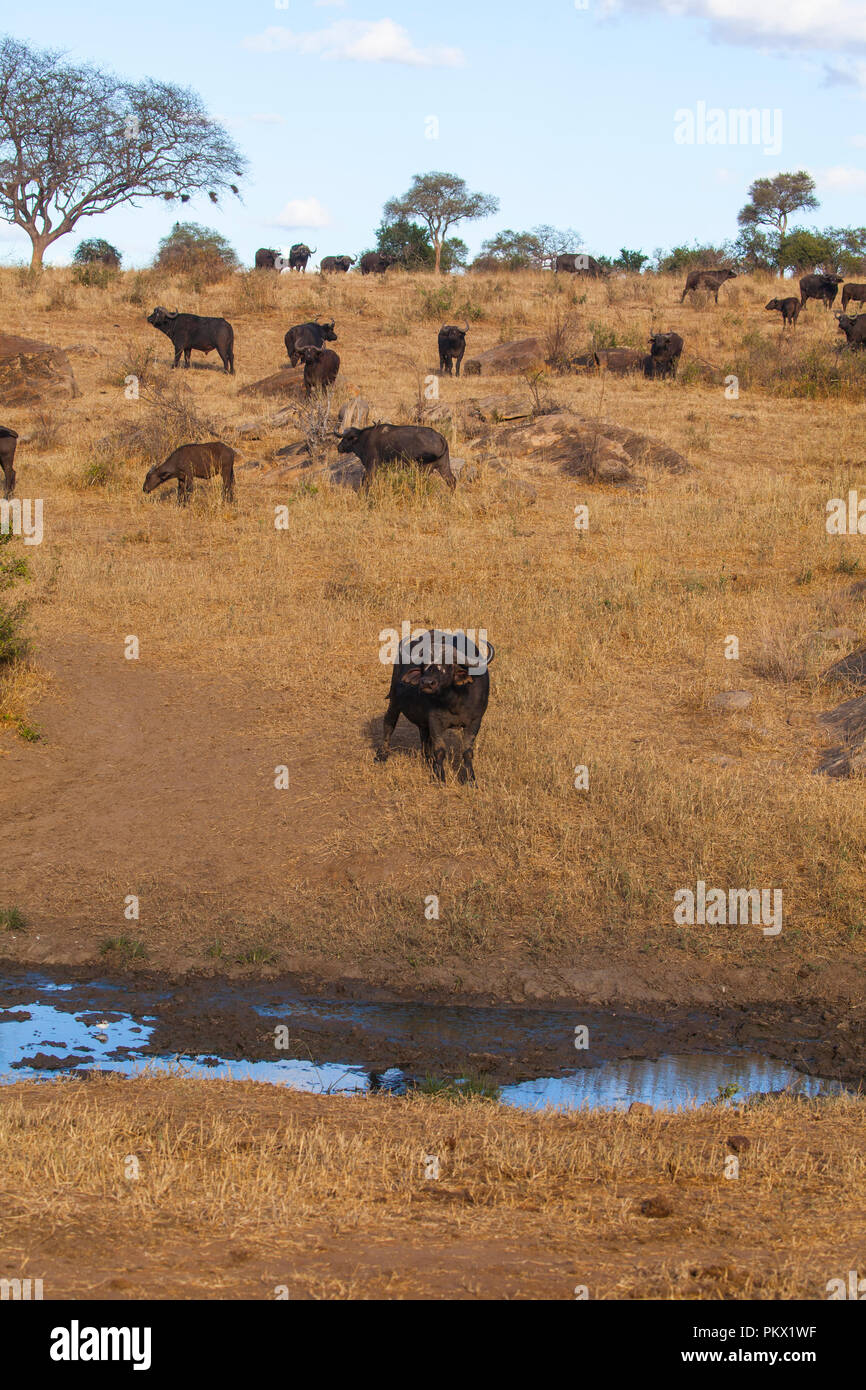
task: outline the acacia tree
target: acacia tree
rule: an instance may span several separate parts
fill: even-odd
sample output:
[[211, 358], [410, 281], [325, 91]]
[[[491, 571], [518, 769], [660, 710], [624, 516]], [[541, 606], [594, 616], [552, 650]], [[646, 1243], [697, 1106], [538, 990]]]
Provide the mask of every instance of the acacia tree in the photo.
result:
[[436, 171], [421, 175], [416, 175], [408, 192], [401, 197], [390, 200], [384, 207], [384, 217], [389, 221], [418, 219], [427, 226], [434, 250], [436, 272], [440, 272], [443, 243], [450, 228], [462, 220], [475, 220], [495, 213], [499, 207], [498, 199], [493, 196], [469, 191], [464, 180], [452, 174]]
[[186, 201], [196, 192], [207, 191], [212, 202], [218, 201], [218, 191], [238, 192], [237, 184], [229, 180], [243, 177], [245, 162], [222, 127], [209, 117], [199, 97], [190, 90], [148, 79], [139, 83], [129, 83], [89, 66], [66, 65], [58, 52], [34, 50], [7, 36], [0, 44], [0, 217], [26, 230], [32, 244], [31, 268], [40, 268], [46, 248], [73, 229], [80, 219], [149, 197]]
[[772, 178], [761, 178], [754, 181], [749, 189], [749, 201], [738, 214], [738, 222], [741, 227], [766, 226], [773, 228], [781, 239], [786, 235], [789, 216], [795, 211], [818, 208], [819, 203], [815, 195], [815, 183], [807, 171], [801, 170], [794, 173], [781, 173]]

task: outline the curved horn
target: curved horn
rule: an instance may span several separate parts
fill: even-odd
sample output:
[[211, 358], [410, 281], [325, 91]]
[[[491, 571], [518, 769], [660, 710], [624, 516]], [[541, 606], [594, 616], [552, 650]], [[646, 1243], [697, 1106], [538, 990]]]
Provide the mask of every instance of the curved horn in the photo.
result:
[[495, 649], [492, 643], [491, 643], [485, 639], [485, 645], [487, 649], [487, 654], [485, 658], [485, 662], [488, 666], [495, 657]]
[[315, 248], [309, 252], [311, 256], [317, 254], [317, 249], [319, 248]]
[[470, 327], [467, 320], [463, 331], [464, 335], [469, 332], [469, 327]]

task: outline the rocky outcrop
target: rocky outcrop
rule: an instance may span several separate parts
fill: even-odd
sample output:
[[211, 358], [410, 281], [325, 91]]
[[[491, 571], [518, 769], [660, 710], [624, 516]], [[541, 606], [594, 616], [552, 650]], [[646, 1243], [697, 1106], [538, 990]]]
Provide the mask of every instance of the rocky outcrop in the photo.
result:
[[78, 394], [71, 366], [64, 350], [46, 343], [17, 336], [0, 334], [0, 405], [11, 407], [71, 399]]

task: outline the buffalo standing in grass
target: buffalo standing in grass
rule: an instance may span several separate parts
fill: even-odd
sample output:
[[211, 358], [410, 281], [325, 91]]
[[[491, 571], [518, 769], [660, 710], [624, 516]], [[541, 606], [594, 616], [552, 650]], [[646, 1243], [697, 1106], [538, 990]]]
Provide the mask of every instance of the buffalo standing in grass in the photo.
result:
[[568, 253], [557, 255], [554, 262], [554, 269], [557, 274], [561, 272], [586, 275], [592, 278], [606, 278], [609, 273], [591, 256], [584, 254], [577, 254]]
[[835, 301], [838, 291], [838, 286], [843, 283], [844, 277], [837, 275], [815, 273], [806, 275], [799, 280], [801, 309], [805, 307], [808, 299], [819, 299], [829, 310]]
[[294, 326], [287, 331], [284, 340], [291, 366], [296, 366], [301, 358], [301, 350], [307, 346], [324, 347], [325, 343], [338, 340], [334, 330], [336, 321], [321, 323], [317, 321]]
[[188, 444], [179, 447], [162, 463], [153, 466], [146, 476], [142, 490], [147, 495], [167, 481], [177, 479], [177, 497], [179, 505], [185, 505], [193, 492], [193, 478], [208, 479], [217, 475], [221, 475], [223, 496], [226, 501], [234, 500], [234, 461], [237, 453], [219, 440], [215, 442]]
[[863, 303], [866, 302], [866, 284], [846, 283], [843, 288], [841, 302], [843, 312], [847, 312], [848, 302], [856, 301], [862, 307]]
[[363, 275], [374, 274], [383, 274], [392, 266], [397, 263], [397, 257], [377, 252], [369, 252], [362, 257], [360, 263], [360, 270]]
[[439, 432], [429, 427], [378, 423], [362, 429], [352, 427], [343, 433], [338, 446], [339, 453], [356, 455], [364, 467], [363, 487], [368, 487], [376, 470], [380, 465], [396, 461], [410, 462], [437, 472], [453, 490], [456, 486], [456, 479], [451, 469], [448, 443]]
[[174, 352], [173, 368], [177, 368], [182, 352], [184, 357], [184, 367], [189, 370], [191, 350], [207, 353], [216, 350], [220, 357], [225, 372], [234, 374], [233, 327], [223, 318], [202, 316], [168, 311], [160, 305], [146, 318], [149, 323], [167, 336], [173, 344]]
[[289, 269], [305, 273], [307, 264], [311, 256], [316, 253], [317, 247], [311, 250], [306, 244], [298, 243], [291, 247], [288, 261]]
[[326, 348], [310, 345], [300, 349], [300, 356], [304, 363], [304, 386], [305, 394], [308, 398], [314, 391], [323, 391], [332, 386], [338, 374], [340, 366], [340, 358], [334, 351]]
[[347, 273], [352, 265], [356, 262], [354, 257], [344, 256], [328, 256], [323, 258], [320, 265], [320, 270], [322, 274], [331, 273]]
[[452, 364], [456, 364], [456, 376], [459, 377], [461, 365], [466, 349], [466, 335], [469, 330], [468, 321], [463, 329], [453, 325], [446, 325], [441, 328], [438, 335], [438, 345], [440, 364], [440, 373], [446, 373], [452, 376]]
[[0, 427], [0, 464], [4, 477], [4, 487], [5, 497], [9, 498], [12, 496], [16, 480], [16, 475], [14, 467], [14, 458], [18, 440], [18, 433], [8, 427]]
[[719, 270], [695, 270], [688, 273], [685, 287], [681, 297], [681, 304], [685, 299], [687, 294], [704, 288], [714, 294], [714, 303], [718, 304], [718, 295], [720, 287], [729, 280], [736, 277], [736, 272], [729, 269], [721, 269]]
[[277, 251], [271, 248], [259, 248], [255, 254], [255, 269], [261, 269], [281, 271], [287, 263], [281, 254]]
[[375, 758], [383, 763], [389, 756], [391, 739], [401, 714], [419, 729], [423, 752], [440, 784], [445, 782], [444, 766], [449, 732], [457, 733], [461, 746], [461, 759], [458, 782], [476, 782], [473, 761], [474, 744], [489, 700], [490, 680], [488, 667], [494, 656], [494, 648], [486, 641], [483, 656], [465, 634], [432, 630], [403, 639], [393, 668], [388, 707], [383, 723], [383, 739]]
[[794, 296], [780, 298], [774, 298], [765, 305], [765, 310], [781, 312], [783, 327], [795, 327], [798, 319], [801, 308], [800, 300]]

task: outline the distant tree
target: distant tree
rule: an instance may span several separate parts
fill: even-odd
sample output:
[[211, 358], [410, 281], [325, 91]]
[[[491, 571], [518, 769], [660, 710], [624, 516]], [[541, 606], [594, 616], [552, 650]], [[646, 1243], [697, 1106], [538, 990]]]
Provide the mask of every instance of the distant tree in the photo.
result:
[[795, 274], [800, 275], [818, 270], [828, 273], [836, 273], [839, 247], [833, 238], [823, 233], [803, 228], [794, 228], [789, 234], [781, 238], [778, 251], [778, 265], [781, 270], [791, 269]]
[[[384, 220], [377, 230], [375, 251], [395, 257], [397, 264], [407, 269], [435, 269], [435, 251], [426, 228], [405, 219], [393, 221]], [[468, 256], [468, 247], [458, 238], [454, 237], [444, 240], [441, 250], [441, 267], [446, 274], [464, 264]]]
[[74, 229], [80, 219], [147, 198], [188, 201], [193, 194], [206, 190], [214, 203], [220, 190], [239, 191], [232, 179], [242, 178], [245, 162], [221, 126], [208, 116], [199, 97], [188, 89], [148, 79], [138, 83], [124, 82], [93, 67], [67, 64], [58, 52], [34, 50], [9, 36], [0, 41], [0, 218], [23, 228], [32, 242], [31, 267], [40, 268], [47, 247]]
[[551, 260], [562, 254], [570, 254], [578, 252], [583, 243], [581, 235], [573, 228], [558, 229], [547, 224], [543, 224], [533, 228], [531, 234], [540, 242], [542, 259]]
[[772, 272], [778, 270], [778, 238], [754, 227], [747, 227], [742, 229], [733, 246], [733, 258], [742, 270], [750, 272]]
[[419, 220], [426, 225], [434, 251], [434, 268], [438, 273], [442, 268], [442, 252], [448, 230], [459, 222], [466, 220], [475, 220], [495, 213], [499, 206], [498, 199], [490, 195], [470, 191], [464, 180], [455, 175], [438, 171], [416, 175], [408, 192], [401, 197], [390, 200], [384, 207], [385, 221]]
[[74, 264], [81, 266], [99, 264], [114, 270], [120, 269], [122, 256], [118, 250], [104, 239], [93, 238], [80, 242], [74, 251], [72, 259]]
[[654, 254], [655, 269], [659, 272], [679, 274], [695, 268], [711, 268], [728, 265], [735, 254], [730, 246], [702, 245], [696, 243], [691, 246], [677, 246], [666, 252], [658, 248]]
[[781, 173], [772, 178], [761, 178], [754, 181], [749, 189], [749, 201], [738, 213], [738, 222], [741, 227], [766, 226], [775, 230], [780, 238], [785, 236], [790, 215], [798, 211], [817, 208], [820, 204], [815, 196], [815, 182], [805, 170], [792, 173]]
[[647, 255], [640, 251], [621, 248], [618, 257], [613, 260], [612, 264], [613, 268], [636, 273], [640, 273], [644, 265], [651, 259]]
[[226, 239], [216, 231], [191, 222], [185, 223], [176, 222], [167, 236], [160, 241], [153, 267], [174, 274], [196, 274], [206, 281], [212, 282], [224, 278], [240, 267], [239, 258]]
[[866, 274], [866, 227], [851, 227], [849, 228], [827, 228], [824, 234], [833, 240], [836, 246], [836, 259], [840, 273], [844, 273], [846, 276]]
[[544, 248], [540, 238], [534, 232], [517, 232], [507, 229], [486, 240], [482, 243], [480, 259], [489, 259], [496, 264], [490, 268], [515, 270], [540, 266], [545, 257]]

